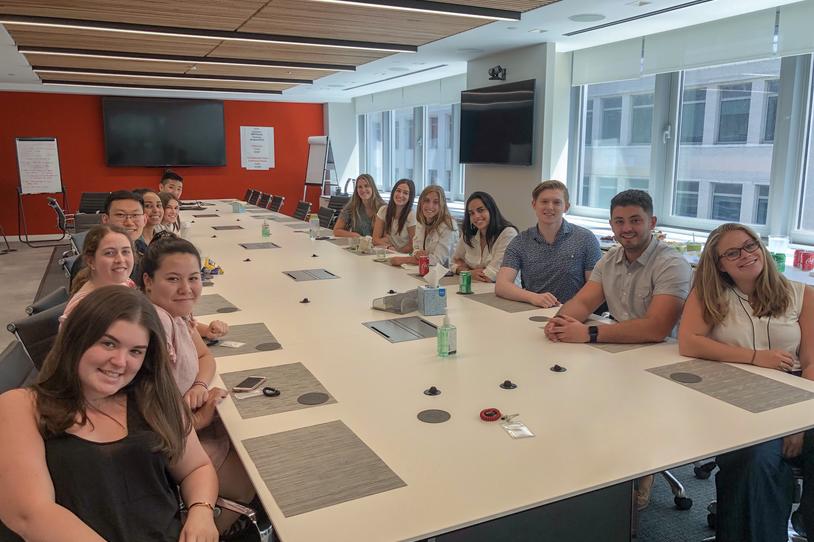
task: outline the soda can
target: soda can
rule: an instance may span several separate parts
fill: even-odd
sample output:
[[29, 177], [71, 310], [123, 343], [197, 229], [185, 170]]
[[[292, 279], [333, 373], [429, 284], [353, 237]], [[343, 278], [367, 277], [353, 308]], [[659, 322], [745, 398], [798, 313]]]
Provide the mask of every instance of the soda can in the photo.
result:
[[426, 276], [429, 272], [429, 256], [421, 256], [418, 258], [419, 274], [421, 276]]
[[801, 249], [795, 249], [794, 254], [793, 267], [798, 268], [802, 267], [801, 266], [801, 262], [802, 256], [805, 252], [805, 250]]
[[472, 294], [472, 288], [471, 284], [472, 278], [471, 271], [461, 271], [459, 279], [459, 293], [466, 294]]
[[801, 269], [804, 271], [810, 271], [814, 270], [814, 252], [806, 251], [801, 257]]
[[776, 252], [771, 254], [776, 264], [777, 268], [781, 273], [785, 272], [786, 254], [781, 252]]

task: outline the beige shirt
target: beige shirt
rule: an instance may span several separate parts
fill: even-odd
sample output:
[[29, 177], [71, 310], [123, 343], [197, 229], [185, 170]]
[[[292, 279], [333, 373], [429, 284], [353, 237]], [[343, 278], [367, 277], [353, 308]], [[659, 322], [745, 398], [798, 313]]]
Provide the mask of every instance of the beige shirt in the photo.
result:
[[458, 238], [457, 223], [452, 219], [453, 228], [451, 229], [443, 222], [428, 235], [423, 224], [417, 222], [413, 243], [413, 251], [426, 250], [429, 254], [430, 264], [434, 265], [439, 263], [445, 267], [449, 267], [450, 258]]
[[[408, 228], [416, 226], [416, 218], [415, 211], [411, 210], [408, 215], [403, 228], [399, 234], [398, 229], [398, 216], [395, 217], [391, 225], [385, 224], [385, 233], [389, 238], [390, 244], [399, 249], [407, 245], [410, 239]], [[386, 220], [387, 204], [380, 207], [376, 216], [384, 222]]]
[[[468, 245], [462, 236], [459, 240], [453, 255], [453, 259], [462, 259], [470, 269], [483, 268], [485, 274], [494, 283], [497, 273], [502, 265], [505, 252], [508, 245], [519, 233], [514, 227], [505, 227], [495, 240], [491, 248], [487, 245], [481, 250], [481, 243], [480, 230], [471, 238], [472, 246]], [[456, 267], [453, 263], [453, 271], [457, 271]]]

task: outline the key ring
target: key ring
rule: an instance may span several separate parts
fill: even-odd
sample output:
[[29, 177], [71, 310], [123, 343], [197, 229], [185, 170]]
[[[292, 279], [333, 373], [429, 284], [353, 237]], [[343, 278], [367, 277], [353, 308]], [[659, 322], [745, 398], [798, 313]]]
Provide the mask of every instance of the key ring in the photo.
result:
[[501, 419], [501, 412], [496, 408], [488, 408], [480, 411], [480, 418], [484, 421], [492, 422]]
[[263, 395], [267, 397], [276, 397], [280, 395], [281, 394], [280, 390], [272, 387], [264, 387], [262, 390]]

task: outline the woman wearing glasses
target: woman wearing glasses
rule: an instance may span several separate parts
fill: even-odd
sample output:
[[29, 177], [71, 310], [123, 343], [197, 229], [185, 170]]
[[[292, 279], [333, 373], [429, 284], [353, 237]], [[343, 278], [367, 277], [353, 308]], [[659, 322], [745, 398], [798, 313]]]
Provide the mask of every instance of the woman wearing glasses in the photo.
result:
[[[728, 223], [717, 228], [710, 235], [696, 270], [694, 283], [684, 308], [679, 334], [679, 348], [682, 355], [717, 361], [746, 364], [798, 374], [814, 381], [814, 289], [787, 279], [779, 273], [771, 257], [757, 235], [749, 228], [740, 224]], [[800, 507], [808, 532], [814, 532], [814, 435], [809, 431], [717, 456], [720, 471], [716, 477], [717, 499], [717, 541], [722, 542], [785, 542], [787, 538], [787, 521], [791, 511], [794, 481], [789, 461], [793, 460], [805, 468], [804, 492]]]

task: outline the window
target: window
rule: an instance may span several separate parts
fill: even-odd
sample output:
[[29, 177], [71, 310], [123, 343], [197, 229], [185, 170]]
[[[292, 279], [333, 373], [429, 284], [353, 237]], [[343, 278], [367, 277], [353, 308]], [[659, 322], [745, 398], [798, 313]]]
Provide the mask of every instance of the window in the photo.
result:
[[704, 118], [706, 106], [706, 88], [685, 89], [683, 93], [680, 141], [683, 144], [699, 144], [703, 142], [704, 128]]
[[739, 83], [741, 84], [721, 85], [718, 89], [720, 97], [718, 143], [722, 144], [743, 143], [747, 142], [752, 83]]
[[384, 176], [384, 113], [381, 112], [365, 115], [364, 133], [365, 141], [365, 153], [364, 153], [366, 164], [365, 163], [362, 171], [371, 174], [379, 187], [383, 186]]
[[393, 172], [392, 179], [387, 182], [383, 183], [383, 186], [390, 188], [394, 182], [402, 178], [408, 178], [412, 179], [412, 172], [414, 171], [416, 155], [415, 150], [415, 113], [413, 108], [407, 108], [393, 111], [393, 138], [392, 161]]
[[680, 216], [696, 218], [698, 215], [699, 187], [700, 183], [697, 181], [677, 181], [676, 186], [676, 193], [674, 201], [673, 214]]
[[[805, 172], [799, 194], [800, 198], [799, 200], [798, 213], [796, 217], [796, 228], [805, 238], [804, 240], [809, 243], [814, 243], [814, 110], [811, 105], [814, 105], [814, 88], [809, 90], [808, 110], [810, 115], [808, 122], [809, 131], [808, 136], [808, 146]], [[814, 71], [811, 65], [809, 65], [810, 74], [814, 75]]]
[[[651, 76], [643, 79], [590, 85], [585, 87], [585, 105], [580, 114], [586, 124], [584, 144], [580, 146], [582, 174], [575, 203], [580, 206], [601, 210], [600, 216], [607, 216], [609, 202], [616, 193], [630, 187], [648, 189], [651, 172], [651, 138], [655, 84], [655, 77]], [[593, 135], [600, 135], [598, 140]]]
[[653, 113], [653, 94], [645, 94], [643, 95], [636, 95], [632, 96], [632, 110], [631, 133], [630, 144], [649, 145], [651, 142], [652, 123]]
[[439, 120], [437, 116], [429, 116], [429, 148], [433, 149], [438, 148], [439, 126]]
[[740, 222], [740, 213], [742, 189], [741, 185], [725, 183], [713, 183], [712, 206], [711, 217], [716, 220], [735, 222]]
[[426, 163], [428, 184], [439, 184], [447, 194], [455, 191], [452, 185], [453, 153], [453, 139], [455, 135], [451, 128], [454, 124], [453, 120], [454, 112], [451, 104], [446, 106], [430, 106], [426, 107], [429, 130], [428, 135], [429, 143], [426, 155]]
[[777, 105], [779, 86], [779, 79], [765, 80], [765, 90], [766, 96], [764, 121], [763, 136], [763, 142], [770, 143], [774, 141], [774, 137], [777, 112]]
[[752, 222], [756, 224], [766, 224], [768, 211], [769, 191], [769, 185], [756, 185], [755, 197], [756, 199], [754, 206], [754, 212]]

